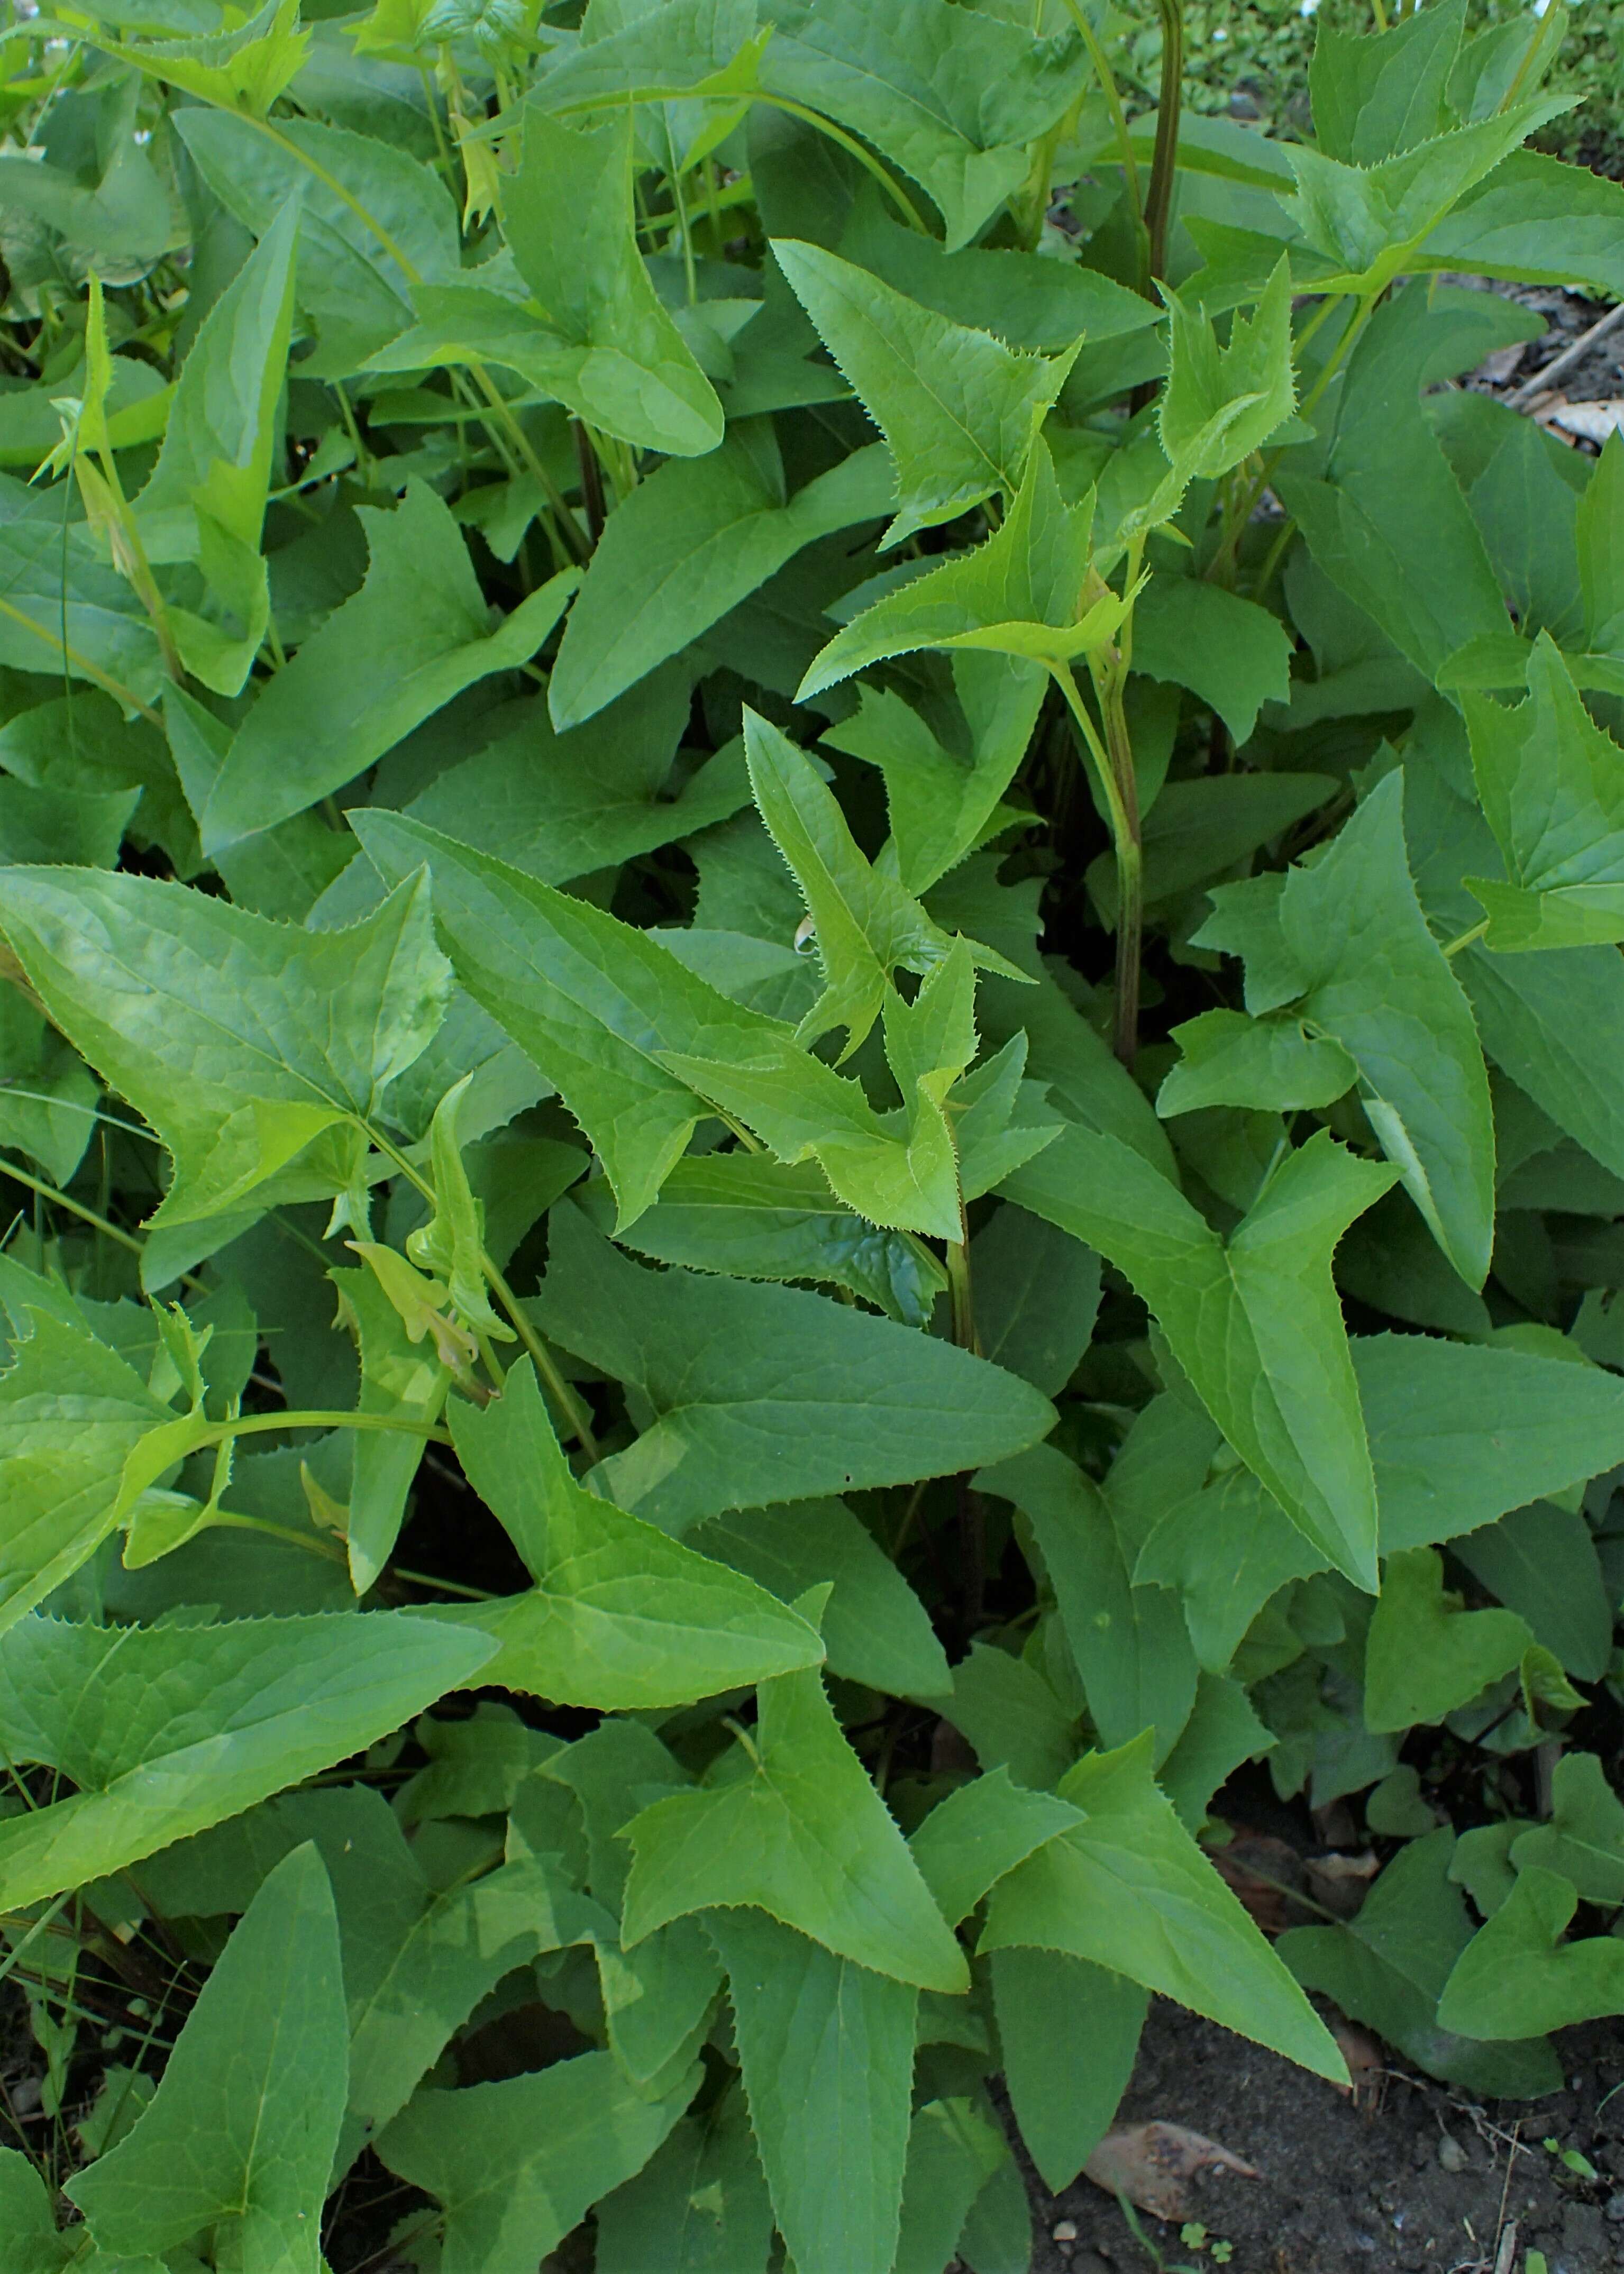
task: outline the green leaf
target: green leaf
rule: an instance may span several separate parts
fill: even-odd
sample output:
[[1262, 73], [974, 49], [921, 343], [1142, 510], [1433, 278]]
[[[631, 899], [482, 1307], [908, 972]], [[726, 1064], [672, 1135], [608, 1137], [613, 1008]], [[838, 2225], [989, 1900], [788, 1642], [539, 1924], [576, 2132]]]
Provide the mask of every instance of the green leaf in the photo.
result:
[[426, 1617], [481, 1628], [501, 1644], [490, 1679], [564, 1704], [625, 1710], [680, 1704], [821, 1662], [823, 1649], [815, 1628], [752, 1579], [685, 1546], [575, 1482], [555, 1436], [529, 1361], [509, 1371], [502, 1394], [482, 1409], [463, 1400], [452, 1410], [453, 1436], [465, 1474], [508, 1532], [537, 1581], [532, 1591], [492, 1602], [425, 1609]]
[[1405, 1845], [1380, 1874], [1357, 1916], [1345, 1925], [1290, 1929], [1277, 1940], [1277, 1952], [1304, 1985], [1334, 1999], [1345, 2013], [1380, 2032], [1425, 2070], [1473, 2094], [1531, 2097], [1560, 2089], [1562, 2072], [1553, 2049], [1538, 2037], [1500, 2047], [1454, 2035], [1438, 2019], [1438, 1999], [1472, 1931], [1462, 1898], [1449, 1877], [1455, 1835], [1447, 1827]]
[[[134, 507], [150, 560], [196, 560], [205, 587], [196, 597], [184, 581], [169, 617], [187, 667], [218, 694], [235, 697], [244, 686], [267, 629], [270, 600], [260, 542], [278, 428], [293, 310], [293, 255], [299, 211], [289, 200], [244, 267], [206, 316], [182, 370], [157, 465]], [[221, 601], [228, 591], [243, 603], [236, 620]]]
[[[621, 1243], [649, 1257], [728, 1276], [782, 1282], [815, 1281], [842, 1286], [904, 1325], [922, 1327], [946, 1281], [931, 1251], [905, 1235], [876, 1225], [838, 1201], [816, 1162], [792, 1167], [756, 1153], [733, 1152], [685, 1156], [667, 1174], [656, 1203], [620, 1232]], [[600, 1187], [588, 1185], [580, 1194], [581, 1205], [605, 1231], [613, 1225], [613, 1212], [594, 1201]]]
[[53, 1766], [77, 1787], [75, 1795], [0, 1826], [0, 1902], [14, 1909], [115, 1871], [360, 1751], [469, 1676], [493, 1653], [490, 1638], [392, 1614], [239, 1619], [209, 1628], [95, 1628], [37, 1617], [13, 1628], [0, 1644], [0, 1736], [11, 1758]]
[[330, 1886], [316, 1849], [306, 1844], [281, 1862], [254, 1898], [212, 1972], [178, 2037], [153, 2101], [124, 2140], [70, 2183], [70, 2193], [101, 2248], [132, 2255], [170, 2249], [213, 2226], [218, 2250], [253, 2274], [319, 2274], [322, 2209], [344, 2105], [348, 2069], [338, 1932]]
[[562, 572], [530, 595], [495, 629], [452, 514], [425, 485], [413, 480], [393, 514], [364, 508], [371, 556], [366, 580], [269, 682], [247, 714], [205, 797], [192, 796], [205, 850], [211, 853], [289, 817], [344, 785], [454, 697], [482, 678], [526, 663], [560, 617], [577, 581], [573, 571]]
[[1620, 541], [1620, 513], [1624, 510], [1624, 440], [1616, 432], [1609, 438], [1576, 508], [1575, 536], [1587, 646], [1593, 652], [1613, 653], [1624, 644], [1624, 549]]
[[803, 703], [874, 662], [929, 648], [985, 650], [1066, 668], [1073, 657], [1111, 637], [1127, 605], [1110, 591], [1084, 609], [1093, 501], [1071, 508], [1064, 503], [1048, 448], [1040, 436], [1032, 448], [1021, 484], [999, 529], [978, 550], [950, 559], [878, 599], [822, 650], [803, 679], [795, 699]]
[[[360, 1411], [427, 1425], [438, 1421], [448, 1392], [450, 1375], [434, 1340], [420, 1328], [415, 1337], [373, 1273], [340, 1269], [329, 1275], [339, 1295], [341, 1317], [356, 1333], [361, 1364]], [[374, 1430], [357, 1432], [346, 1538], [351, 1581], [358, 1597], [374, 1585], [395, 1544], [425, 1444], [416, 1431]]]
[[983, 1356], [1017, 1374], [1052, 1397], [1064, 1389], [1090, 1344], [1101, 1302], [1101, 1263], [1097, 1254], [1055, 1227], [1019, 1209], [1004, 1206], [973, 1238], [970, 1254], [977, 1334]]
[[909, 1842], [914, 1859], [944, 1917], [953, 1926], [960, 1925], [996, 1883], [1047, 1841], [1084, 1820], [1080, 1811], [1052, 1793], [1032, 1791], [1012, 1782], [1005, 1767], [1000, 1766], [951, 1792], [931, 1810]]
[[1507, 1512], [1602, 1472], [1624, 1458], [1624, 1386], [1600, 1368], [1579, 1367], [1565, 1359], [1507, 1346], [1470, 1346], [1429, 1337], [1393, 1335], [1357, 1338], [1352, 1348], [1377, 1474], [1383, 1554], [1389, 1555], [1473, 1532]]
[[[69, 2243], [57, 2233], [49, 2190], [32, 2159], [19, 2150], [0, 2150], [0, 2208], [17, 2261], [16, 2274], [54, 2274], [68, 2262]], [[138, 2274], [148, 2274], [145, 2267]]]
[[1584, 1900], [1611, 1907], [1624, 1903], [1624, 1806], [1612, 1789], [1598, 1756], [1589, 1753], [1568, 1753], [1558, 1760], [1553, 1776], [1551, 1820], [1522, 1832], [1512, 1844], [1509, 1856], [1519, 1871], [1535, 1865], [1566, 1876]]
[[669, 2096], [650, 2099], [640, 2095], [606, 2052], [592, 2052], [532, 2073], [454, 2092], [425, 2090], [378, 2137], [375, 2150], [387, 2168], [437, 2199], [444, 2218], [441, 2274], [528, 2274], [578, 2222], [595, 2199], [621, 2185], [649, 2162], [692, 2099], [701, 2072], [693, 2068]]
[[914, 2114], [905, 2173], [900, 2233], [895, 2263], [896, 2274], [936, 2274], [953, 2250], [971, 2210], [994, 2173], [1010, 2164], [1010, 2149], [992, 2109], [965, 2096], [926, 2101]]
[[765, 2274], [773, 2225], [771, 2202], [751, 2133], [743, 2090], [736, 2083], [703, 2113], [682, 2119], [644, 2170], [597, 2205], [597, 2274]]
[[1069, 1711], [1042, 1672], [1004, 1648], [978, 1641], [954, 1668], [951, 1699], [943, 1704], [944, 1716], [967, 1738], [983, 1770], [990, 1775], [1005, 1767], [1019, 1784], [1041, 1792], [1058, 1785], [1079, 1750], [1075, 1704]]
[[1101, 1746], [1114, 1749], [1150, 1730], [1157, 1764], [1172, 1750], [1195, 1702], [1198, 1668], [1178, 1607], [1161, 1589], [1134, 1585], [1120, 1532], [1105, 1496], [1086, 1474], [1055, 1446], [1044, 1445], [977, 1476], [976, 1487], [1011, 1500], [1028, 1519], [1057, 1603], [1065, 1635]]
[[1529, 663], [1529, 699], [1510, 711], [1482, 695], [1463, 696], [1479, 798], [1506, 862], [1509, 884], [1477, 877], [1467, 881], [1490, 916], [1485, 946], [1497, 951], [1579, 946], [1624, 940], [1624, 752], [1592, 719], [1558, 648], [1542, 630]]
[[1299, 1016], [1254, 1019], [1231, 1009], [1217, 1009], [1201, 1013], [1171, 1031], [1183, 1056], [1164, 1079], [1157, 1097], [1157, 1111], [1165, 1117], [1223, 1105], [1280, 1111], [1328, 1106], [1344, 1095], [1358, 1078], [1357, 1065], [1342, 1044], [1328, 1034], [1311, 1033]]
[[[1147, 1991], [1126, 1977], [1064, 1951], [1010, 1946], [991, 1953], [990, 1973], [1006, 2084], [1023, 2142], [1047, 2186], [1057, 2193], [1070, 2187], [1111, 2124], [1132, 2073], [1149, 2001]], [[1086, 2059], [1076, 2058], [1082, 2045], [1088, 2048]]]
[[[1446, 1255], [1470, 1286], [1483, 1285], [1493, 1236], [1494, 1151], [1487, 1078], [1471, 1010], [1447, 958], [1429, 930], [1409, 867], [1402, 815], [1403, 776], [1396, 772], [1379, 784], [1320, 858], [1289, 870], [1279, 896], [1279, 986], [1263, 978], [1268, 999], [1258, 999], [1259, 968], [1249, 960], [1248, 1007], [1264, 1011], [1288, 998], [1306, 1027], [1339, 1043], [1359, 1068], [1361, 1102], [1372, 1126]], [[1208, 945], [1225, 945], [1227, 892], [1214, 895], [1219, 912], [1199, 936]]]
[[1524, 2038], [1579, 2022], [1614, 2017], [1624, 2008], [1624, 1944], [1610, 1934], [1563, 1943], [1580, 1899], [1571, 1880], [1532, 1864], [1520, 1871], [1508, 1897], [1461, 1953], [1440, 1997], [1439, 2021], [1463, 2036], [1486, 2039]]
[[27, 1331], [15, 1338], [14, 1363], [0, 1378], [0, 1476], [4, 1513], [0, 1524], [0, 1633], [38, 1607], [87, 1559], [115, 1526], [124, 1465], [144, 1437], [175, 1417], [124, 1358], [89, 1331], [70, 1298], [63, 1301], [60, 1316], [46, 1306], [59, 1291], [27, 1274], [20, 1289], [7, 1291], [8, 1302]]
[[984, 330], [966, 328], [893, 290], [877, 276], [816, 245], [780, 237], [773, 241], [773, 255], [838, 365], [884, 437], [896, 467], [898, 510], [882, 542], [882, 549], [899, 544], [920, 529], [950, 521], [996, 493], [1013, 495], [1037, 425], [1051, 408], [1082, 343], [1053, 358], [1014, 351]]
[[[881, 1013], [891, 975], [898, 967], [924, 976], [944, 964], [953, 944], [896, 880], [870, 864], [858, 849], [838, 802], [805, 754], [766, 720], [746, 710], [745, 742], [753, 794], [763, 820], [794, 876], [810, 918], [812, 939], [825, 981], [824, 992], [795, 1031], [798, 1043], [810, 1043], [837, 1026], [847, 1031], [843, 1059], [858, 1049]], [[1020, 977], [1001, 957], [971, 944], [971, 959], [1007, 976]]]
[[921, 1602], [862, 1523], [837, 1498], [740, 1511], [710, 1519], [695, 1540], [703, 1553], [742, 1572], [787, 1604], [826, 1582], [833, 1587], [823, 1615], [822, 1632], [831, 1672], [893, 1695], [936, 1698], [951, 1685], [946, 1659]]
[[941, 1342], [806, 1292], [719, 1280], [677, 1269], [652, 1273], [619, 1256], [568, 1204], [551, 1216], [551, 1267], [533, 1313], [550, 1338], [637, 1389], [654, 1419], [635, 1443], [599, 1465], [597, 1487], [673, 1534], [734, 1506], [756, 1507], [958, 1472], [1024, 1449], [1053, 1426], [1049, 1403], [1016, 1377]]
[[1136, 1584], [1179, 1589], [1195, 1654], [1202, 1668], [1216, 1674], [1226, 1669], [1256, 1615], [1282, 1587], [1325, 1567], [1325, 1561], [1254, 1475], [1234, 1468], [1169, 1509], [1154, 1527], [1132, 1570]]
[[564, 403], [575, 416], [638, 447], [691, 457], [714, 449], [723, 438], [723, 413], [714, 390], [654, 290], [634, 232], [632, 119], [585, 132], [531, 109], [526, 112], [517, 167], [503, 182], [505, 240], [528, 298], [480, 282], [477, 268], [469, 281], [421, 285], [412, 294], [418, 326], [371, 360], [373, 370], [414, 370], [429, 364], [489, 359], [517, 372], [530, 387]]
[[1148, 1734], [1110, 1753], [1089, 1754], [1062, 1779], [1061, 1796], [1084, 1811], [1085, 1823], [1048, 1842], [994, 1889], [980, 1950], [1030, 1947], [1067, 1953], [1156, 1990], [1336, 2082], [1346, 2077], [1342, 2058], [1330, 2037], [1239, 1903], [1204, 1857], [1153, 1781]]
[[[1154, 574], [1135, 605], [1132, 667], [1152, 678], [1190, 689], [1222, 718], [1237, 747], [1250, 740], [1262, 704], [1289, 697], [1290, 640], [1276, 618], [1260, 606], [1197, 577]], [[1266, 775], [1226, 778], [1222, 786], [1232, 805], [1246, 795], [1260, 803], [1271, 794], [1282, 803], [1321, 778]], [[1176, 793], [1216, 792], [1220, 784], [1205, 780], [1169, 786], [1147, 817], [1147, 847], [1164, 807]], [[1204, 876], [1226, 864], [1213, 847]], [[1329, 794], [1328, 783], [1319, 787], [1317, 803]]]
[[1380, 306], [1350, 355], [1332, 414], [1322, 478], [1282, 471], [1278, 494], [1298, 523], [1319, 567], [1430, 681], [1450, 655], [1475, 637], [1506, 632], [1506, 610], [1483, 540], [1442, 448], [1421, 413], [1417, 395], [1432, 340], [1427, 290], [1413, 284]]
[[654, 1803], [627, 1827], [635, 1856], [624, 1901], [623, 1936], [629, 1947], [670, 1920], [712, 1908], [741, 1906], [763, 1911], [843, 1958], [901, 1982], [950, 1992], [963, 1992], [969, 1977], [962, 1954], [933, 1901], [896, 1825], [838, 1728], [816, 1673], [810, 1670], [760, 1685], [756, 1729], [733, 1780]]
[[635, 1221], [651, 1202], [708, 1108], [665, 1062], [668, 1051], [731, 1058], [789, 1035], [783, 1024], [733, 1005], [648, 936], [611, 915], [401, 816], [368, 809], [355, 815], [354, 826], [369, 856], [387, 881], [409, 876], [426, 859], [434, 882], [436, 922], [460, 982], [557, 1088], [590, 1140], [615, 1190], [620, 1226]]
[[898, 877], [907, 892], [922, 894], [1004, 825], [1012, 809], [1001, 803], [1027, 748], [1047, 684], [1041, 668], [1028, 659], [964, 649], [952, 655], [951, 672], [965, 733], [950, 742], [942, 741], [931, 723], [890, 690], [861, 687], [856, 715], [825, 730], [823, 742], [875, 764], [883, 774]]
[[890, 2274], [897, 2246], [909, 2131], [917, 1992], [911, 1985], [869, 1970], [757, 1912], [725, 1910], [706, 1922], [726, 1969], [750, 2120], [770, 2188], [774, 2216], [800, 2274]]
[[1613, 1608], [1590, 1526], [1583, 1515], [1541, 1500], [1512, 1511], [1496, 1523], [1454, 1543], [1451, 1553], [1503, 1604], [1526, 1620], [1538, 1643], [1552, 1651], [1567, 1670], [1581, 1680], [1600, 1680], [1610, 1655]]
[[1158, 402], [1158, 427], [1165, 456], [1184, 479], [1214, 479], [1228, 472], [1262, 445], [1295, 409], [1291, 331], [1292, 288], [1288, 259], [1282, 253], [1251, 319], [1237, 312], [1232, 318], [1227, 343], [1221, 347], [1210, 320], [1198, 305], [1163, 286], [1170, 318], [1170, 360], [1168, 378]]
[[1523, 1620], [1506, 1609], [1466, 1610], [1444, 1589], [1442, 1558], [1425, 1547], [1387, 1558], [1382, 1591], [1369, 1628], [1365, 1660], [1365, 1713], [1367, 1727], [1375, 1731], [1401, 1731], [1416, 1723], [1441, 1721], [1449, 1712], [1470, 1702], [1519, 1662], [1534, 1638]]
[[[440, 1024], [450, 970], [432, 943], [426, 877], [404, 885], [373, 915], [347, 931], [315, 935], [239, 911], [217, 899], [140, 877], [45, 869], [0, 869], [0, 926], [51, 1019], [152, 1125], [175, 1159], [175, 1178], [153, 1221], [169, 1226], [223, 1214], [268, 1184], [276, 1197], [302, 1198], [342, 1192], [358, 1164], [357, 1124], [387, 1111], [387, 1085], [416, 1060]], [[310, 1000], [324, 1004], [320, 1022], [308, 1018]]]
[[771, 12], [774, 34], [761, 66], [764, 88], [811, 107], [858, 132], [927, 191], [942, 213], [950, 252], [967, 243], [1028, 173], [1027, 144], [1049, 131], [1080, 91], [1086, 66], [1082, 48], [1070, 30], [1056, 38], [1033, 39], [1027, 25], [979, 12], [956, 16], [945, 0], [904, 0], [878, 17], [854, 0], [821, 7], [807, 0], [776, 0]]
[[1156, 1316], [1181, 1367], [1237, 1451], [1319, 1551], [1367, 1590], [1375, 1588], [1376, 1500], [1357, 1391], [1329, 1265], [1340, 1233], [1393, 1182], [1393, 1173], [1337, 1148], [1324, 1132], [1283, 1158], [1226, 1245], [1175, 1187], [1118, 1140], [1071, 1127], [1007, 1183], [1007, 1196], [1094, 1246], [1131, 1278]]
[[[1143, 891], [1147, 907], [1175, 913], [1197, 886], [1232, 869], [1320, 807], [1334, 793], [1326, 776], [1269, 773], [1222, 775], [1167, 784], [1142, 824]], [[1085, 876], [1088, 891], [1107, 922], [1116, 925], [1117, 889], [1114, 858], [1107, 853], [1090, 863]], [[1247, 628], [1223, 624], [1221, 610], [1218, 630], [1244, 669]], [[1201, 645], [1199, 626], [1185, 625], [1174, 644], [1199, 658]], [[1200, 672], [1200, 663], [1173, 661], [1167, 675], [1182, 681]], [[1197, 595], [1217, 589], [1186, 579], [1171, 588]], [[1154, 580], [1139, 604], [1153, 599], [1158, 587]], [[1135, 664], [1143, 660], [1136, 623]], [[1267, 619], [1272, 641], [1280, 629], [1272, 617]], [[1241, 725], [1250, 733], [1251, 711]]]
[[1450, 123], [1445, 90], [1461, 44], [1465, 11], [1459, 4], [1447, 4], [1384, 30], [1362, 35], [1327, 23], [1317, 26], [1310, 82], [1314, 123], [1321, 149], [1338, 161], [1360, 165], [1373, 164], [1430, 139]]
[[590, 718], [662, 662], [700, 637], [806, 546], [853, 523], [883, 518], [894, 495], [888, 453], [877, 443], [816, 476], [787, 501], [773, 458], [736, 434], [703, 461], [668, 463], [640, 484], [611, 514], [565, 632], [547, 690], [552, 716], [560, 732]]

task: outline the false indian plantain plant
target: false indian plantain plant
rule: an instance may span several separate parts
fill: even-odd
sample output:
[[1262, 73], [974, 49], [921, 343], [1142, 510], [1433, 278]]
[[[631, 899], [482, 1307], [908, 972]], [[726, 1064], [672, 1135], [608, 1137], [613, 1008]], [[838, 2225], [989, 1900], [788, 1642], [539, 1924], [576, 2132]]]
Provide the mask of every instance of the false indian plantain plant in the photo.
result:
[[[7, 2272], [529, 2274], [571, 2234], [601, 2274], [1022, 2274], [1032, 2234], [1005, 2108], [1044, 2180], [1069, 2184], [1111, 2121], [1154, 1992], [1341, 2082], [1327, 2000], [1472, 2095], [1538, 2096], [1561, 2081], [1550, 2031], [1624, 2009], [1620, 1605], [1624, 1574], [1624, 440], [1590, 458], [1455, 380], [1540, 321], [1468, 276], [1620, 292], [1624, 189], [1529, 151], [1562, 7], [1473, 32], [1462, 0], [1317, 35], [1312, 142], [1180, 114], [1177, 9], [1167, 4], [1159, 109], [1121, 68], [1138, 26], [1100, 0], [381, 0], [370, 11], [87, 0], [6, 32], [0, 404], [0, 1931], [37, 2041], [53, 2143], [0, 2154]], [[1265, 1938], [1210, 1860], [1265, 1783], [1380, 1860], [1361, 1911]]]

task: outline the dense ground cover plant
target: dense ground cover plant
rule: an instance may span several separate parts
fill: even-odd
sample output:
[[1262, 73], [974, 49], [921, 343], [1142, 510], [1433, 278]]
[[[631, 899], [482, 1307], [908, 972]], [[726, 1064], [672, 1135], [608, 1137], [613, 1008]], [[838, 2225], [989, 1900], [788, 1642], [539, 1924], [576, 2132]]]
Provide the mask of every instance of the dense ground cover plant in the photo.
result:
[[[1624, 290], [1624, 191], [1520, 146], [1551, 117], [1560, 8], [1473, 33], [1447, 0], [1378, 33], [1319, 27], [1310, 143], [1199, 117], [1128, 117], [1111, 67], [1135, 31], [1049, 1], [667, 0], [564, 10], [392, 0], [355, 17], [112, 0], [11, 26], [0, 222], [9, 294], [0, 401], [0, 1142], [15, 1206], [0, 1264], [11, 1369], [0, 1377], [0, 1910], [46, 2065], [43, 2130], [0, 2165], [0, 2203], [29, 2267], [350, 2274], [382, 2248], [440, 2274], [526, 2274], [584, 2218], [601, 2274], [791, 2263], [801, 2274], [1018, 2274], [1029, 2251], [1025, 2190], [989, 2090], [999, 2076], [1037, 2169], [1064, 2184], [1109, 2122], [1154, 1991], [1339, 2079], [1317, 1992], [1472, 2094], [1549, 2090], [1555, 2027], [1624, 2009], [1624, 1806], [1618, 1798], [1624, 1286], [1624, 444], [1590, 460], [1448, 380], [1538, 322], [1440, 271]], [[1362, 1913], [1266, 1941], [1210, 1863], [1218, 1788], [1260, 1759], [1284, 1798], [1357, 1805], [1384, 1862]]]

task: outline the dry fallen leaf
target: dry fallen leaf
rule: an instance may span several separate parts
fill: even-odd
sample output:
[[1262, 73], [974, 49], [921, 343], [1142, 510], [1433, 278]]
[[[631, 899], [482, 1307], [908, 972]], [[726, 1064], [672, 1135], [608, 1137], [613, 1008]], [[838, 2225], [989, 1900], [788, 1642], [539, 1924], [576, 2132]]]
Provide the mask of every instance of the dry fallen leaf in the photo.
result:
[[1344, 2018], [1328, 2019], [1329, 2029], [1346, 2063], [1351, 2082], [1350, 2088], [1336, 2087], [1358, 2105], [1365, 2097], [1367, 2086], [1373, 2080], [1379, 2080], [1383, 2063], [1382, 2049], [1369, 2033]]
[[1209, 1860], [1262, 1931], [1271, 1936], [1302, 1920], [1303, 1913], [1291, 1905], [1290, 1897], [1304, 1885], [1304, 1865], [1296, 1850], [1279, 1839], [1242, 1831], [1223, 1848], [1209, 1850]]
[[1369, 1852], [1362, 1854], [1334, 1854], [1308, 1858], [1305, 1866], [1308, 1885], [1317, 1902], [1340, 1918], [1352, 1918], [1361, 1909], [1370, 1884], [1380, 1868], [1377, 1856]]
[[1538, 413], [1538, 422], [1545, 426], [1557, 428], [1562, 434], [1603, 444], [1612, 433], [1624, 428], [1624, 397], [1598, 401], [1559, 402]]
[[1108, 2133], [1083, 2165], [1086, 2176], [1109, 2194], [1125, 2195], [1136, 2207], [1168, 2221], [1185, 2218], [1190, 2207], [1184, 2183], [1203, 2168], [1221, 2168], [1253, 2180], [1260, 2176], [1256, 2169], [1221, 2145], [1184, 2127], [1154, 2121]]

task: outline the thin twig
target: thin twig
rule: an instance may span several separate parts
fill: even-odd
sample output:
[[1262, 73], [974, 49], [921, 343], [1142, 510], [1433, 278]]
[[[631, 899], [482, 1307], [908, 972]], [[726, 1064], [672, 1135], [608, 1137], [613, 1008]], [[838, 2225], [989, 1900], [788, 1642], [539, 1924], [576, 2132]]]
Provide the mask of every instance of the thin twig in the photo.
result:
[[1507, 407], [1517, 411], [1526, 410], [1541, 395], [1550, 390], [1554, 381], [1567, 373], [1598, 343], [1624, 320], [1624, 300], [1585, 330], [1577, 339], [1505, 399]]

